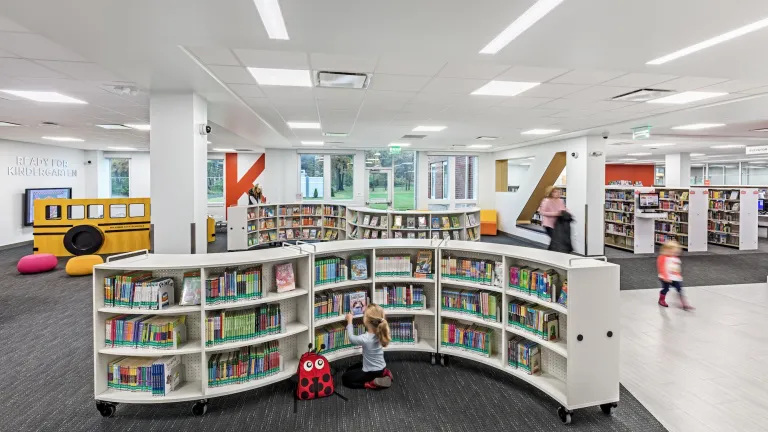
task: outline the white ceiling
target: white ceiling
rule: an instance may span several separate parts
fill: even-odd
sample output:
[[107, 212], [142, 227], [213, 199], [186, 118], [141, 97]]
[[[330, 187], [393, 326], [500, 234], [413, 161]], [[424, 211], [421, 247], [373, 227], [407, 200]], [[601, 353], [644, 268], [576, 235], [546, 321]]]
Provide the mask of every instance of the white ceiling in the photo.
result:
[[[0, 128], [0, 137], [39, 142], [38, 122], [59, 120], [69, 133], [84, 137], [88, 145], [148, 146], [148, 134], [136, 131], [103, 131], [92, 126], [105, 120], [118, 123], [148, 119], [147, 93], [129, 98], [108, 93], [102, 86], [126, 80], [145, 91], [197, 91], [209, 100], [210, 118], [251, 147], [300, 146], [299, 141], [324, 139], [319, 131], [287, 129], [285, 121], [320, 121], [325, 132], [349, 132], [336, 147], [378, 147], [398, 139], [419, 124], [442, 124], [448, 128], [413, 143], [414, 149], [448, 149], [469, 144], [480, 135], [500, 137], [490, 151], [558, 138], [522, 136], [519, 132], [533, 128], [561, 129], [560, 135], [610, 133], [610, 143], [628, 141], [631, 127], [652, 124], [654, 138], [679, 145], [652, 151], [656, 157], [672, 151], [712, 152], [711, 143], [761, 143], [763, 135], [750, 132], [754, 125], [768, 126], [768, 59], [759, 55], [768, 40], [768, 28], [660, 66], [646, 66], [647, 61], [768, 16], [768, 1], [740, 0], [738, 8], [721, 0], [697, 0], [695, 9], [689, 2], [590, 0], [568, 0], [493, 57], [477, 52], [535, 1], [391, 0], [385, 2], [280, 0], [290, 41], [268, 40], [252, 0], [213, 2], [206, 0], [140, 0], [129, 2], [27, 0], [2, 6], [0, 13], [14, 21], [0, 19], [0, 84], [15, 88], [54, 89], [88, 101], [89, 106], [55, 106], [0, 100], [0, 120], [24, 123], [25, 128]], [[287, 68], [372, 73], [368, 90], [272, 87], [259, 87], [245, 67]], [[724, 97], [681, 106], [615, 102], [609, 98], [640, 88], [728, 92]], [[538, 86], [516, 97], [473, 96], [469, 93], [493, 79], [543, 82]], [[668, 128], [696, 122], [729, 123], [728, 128], [682, 133]], [[608, 146], [611, 159], [641, 149], [641, 144]]]

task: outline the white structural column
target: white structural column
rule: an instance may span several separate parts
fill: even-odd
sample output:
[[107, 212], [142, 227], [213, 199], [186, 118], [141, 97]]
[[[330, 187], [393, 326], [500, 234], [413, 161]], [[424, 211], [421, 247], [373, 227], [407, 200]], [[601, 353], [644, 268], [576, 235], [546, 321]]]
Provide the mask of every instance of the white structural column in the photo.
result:
[[667, 154], [665, 157], [665, 186], [670, 187], [686, 187], [690, 186], [690, 153], [677, 153], [673, 154]]
[[593, 256], [604, 255], [604, 214], [605, 192], [605, 157], [606, 145], [605, 140], [600, 137], [587, 136], [570, 140], [567, 152], [567, 207], [573, 215], [575, 220], [572, 226], [572, 240], [575, 253]]
[[207, 124], [207, 102], [197, 94], [190, 93], [176, 94], [159, 93], [150, 95], [150, 115], [151, 127], [150, 150], [150, 179], [151, 219], [154, 231], [154, 253], [207, 253], [206, 233], [207, 199], [207, 138], [199, 133], [199, 125]]

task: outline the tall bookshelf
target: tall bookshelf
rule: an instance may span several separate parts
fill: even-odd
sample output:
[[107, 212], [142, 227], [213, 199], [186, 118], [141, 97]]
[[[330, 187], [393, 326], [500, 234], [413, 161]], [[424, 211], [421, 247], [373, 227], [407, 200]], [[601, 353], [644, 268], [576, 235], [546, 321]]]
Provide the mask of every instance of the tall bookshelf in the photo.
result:
[[757, 221], [758, 212], [757, 208], [758, 190], [754, 188], [714, 188], [710, 187], [702, 190], [708, 194], [708, 243], [745, 250], [757, 250], [757, 238], [758, 234]]
[[[102, 416], [114, 415], [117, 403], [154, 403], [193, 402], [192, 412], [197, 415], [205, 414], [209, 399], [266, 386], [294, 376], [301, 355], [329, 325], [343, 332], [343, 315], [316, 317], [314, 308], [319, 295], [360, 289], [374, 297], [382, 287], [422, 286], [425, 304], [411, 308], [396, 304], [386, 309], [389, 322], [409, 322], [418, 332], [413, 340], [395, 341], [385, 351], [426, 351], [446, 365], [451, 356], [466, 358], [497, 368], [545, 392], [561, 405], [557, 414], [568, 424], [575, 409], [598, 405], [608, 413], [619, 401], [619, 269], [615, 264], [529, 248], [462, 241], [390, 239], [367, 243], [348, 241], [292, 245], [266, 250], [200, 255], [125, 254], [94, 268], [93, 300], [94, 396]], [[180, 298], [184, 277], [197, 271], [202, 282], [200, 305], [174, 305], [162, 310], [131, 309], [105, 304], [104, 278], [139, 270], [174, 279], [175, 297]], [[110, 346], [106, 340], [105, 320], [124, 314], [146, 314], [156, 316], [186, 316], [187, 342], [171, 350]], [[108, 384], [108, 367], [116, 358], [151, 359], [170, 355], [179, 355], [183, 366], [181, 384], [164, 396], [118, 388]], [[212, 343], [209, 320], [222, 312], [231, 313], [268, 305], [279, 306], [280, 330], [271, 334]], [[222, 382], [209, 374], [209, 365], [245, 348], [269, 344], [275, 349], [277, 361], [270, 373]], [[264, 295], [256, 298], [213, 303], [207, 294], [207, 281], [224, 272], [243, 271], [260, 265]], [[442, 305], [443, 294], [451, 291], [492, 293], [498, 300], [495, 320], [489, 321], [469, 311], [446, 310]], [[524, 325], [510, 321], [509, 305], [513, 302], [557, 313], [559, 338], [546, 339]], [[524, 267], [557, 276], [550, 289], [560, 294], [567, 283], [567, 300], [561, 303], [512, 285], [511, 272]], [[316, 267], [331, 258], [345, 261], [362, 256], [366, 258], [368, 272], [359, 280], [318, 281]], [[511, 364], [507, 345], [512, 338], [539, 344], [541, 369], [531, 374]], [[465, 346], [445, 333], [449, 322], [489, 330], [485, 344]], [[445, 272], [441, 259], [451, 257], [481, 259], [488, 265], [471, 272]], [[294, 271], [296, 289], [277, 293], [275, 273], [287, 263]], [[418, 253], [429, 253], [434, 259], [431, 271], [423, 275], [412, 272]], [[345, 347], [324, 353], [330, 361], [361, 354], [359, 348]], [[384, 264], [388, 262], [406, 264], [405, 269]]]
[[634, 188], [628, 187], [606, 187], [605, 192], [605, 209], [604, 213], [605, 233], [604, 245], [629, 251], [634, 252], [635, 248], [635, 201]]
[[659, 193], [660, 210], [667, 212], [667, 218], [654, 219], [654, 240], [656, 244], [662, 244], [669, 240], [675, 240], [687, 251], [707, 251], [707, 226], [706, 222], [707, 206], [707, 195], [694, 188], [658, 188], [654, 190]]

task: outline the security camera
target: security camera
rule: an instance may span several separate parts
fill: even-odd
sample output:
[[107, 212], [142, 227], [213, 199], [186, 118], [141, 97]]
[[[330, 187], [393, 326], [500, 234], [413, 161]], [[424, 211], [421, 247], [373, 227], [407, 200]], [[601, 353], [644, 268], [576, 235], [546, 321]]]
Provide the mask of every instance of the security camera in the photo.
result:
[[204, 124], [200, 124], [199, 127], [199, 133], [204, 136], [210, 134], [212, 130], [211, 126]]
[[89, 160], [87, 162], [88, 165], [92, 164], [92, 162], [93, 161]]
[[572, 152], [571, 155], [573, 158], [578, 158], [578, 156], [579, 156], [577, 152]]
[[608, 139], [609, 133], [606, 131], [605, 130], [602, 134], [603, 139]]
[[594, 157], [599, 157], [603, 155], [603, 152], [597, 151], [593, 151], [590, 155]]

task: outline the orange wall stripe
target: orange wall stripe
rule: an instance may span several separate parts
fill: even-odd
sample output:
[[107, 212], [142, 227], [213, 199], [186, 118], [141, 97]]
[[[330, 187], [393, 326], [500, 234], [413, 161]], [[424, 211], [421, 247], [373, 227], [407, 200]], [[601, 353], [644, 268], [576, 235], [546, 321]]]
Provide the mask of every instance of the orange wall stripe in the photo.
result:
[[249, 191], [253, 186], [255, 182], [265, 169], [265, 154], [262, 154], [257, 160], [240, 179], [237, 178], [238, 168], [238, 155], [235, 153], [227, 153], [225, 157], [225, 202], [226, 208], [237, 205], [238, 199]]

